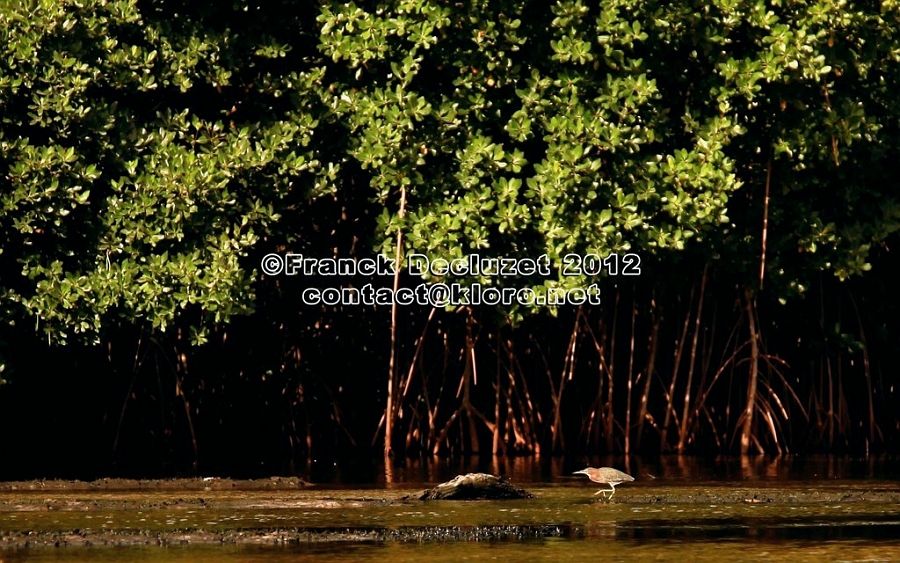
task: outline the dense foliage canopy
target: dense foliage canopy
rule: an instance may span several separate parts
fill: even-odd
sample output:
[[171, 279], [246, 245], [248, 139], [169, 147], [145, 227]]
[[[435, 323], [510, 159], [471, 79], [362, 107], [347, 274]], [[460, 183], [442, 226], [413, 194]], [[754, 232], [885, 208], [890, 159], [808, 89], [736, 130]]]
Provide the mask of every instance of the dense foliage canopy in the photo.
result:
[[[844, 280], [869, 270], [900, 226], [900, 3], [829, 0], [606, 1], [398, 0], [379, 2], [236, 2], [216, 7], [172, 0], [38, 0], [0, 3], [0, 317], [0, 365], [16, 363], [11, 344], [22, 338], [81, 344], [109, 343], [125, 330], [178, 342], [177, 352], [204, 345], [239, 315], [271, 327], [273, 309], [294, 305], [302, 282], [260, 274], [260, 259], [269, 252], [325, 257], [405, 256], [412, 253], [451, 259], [472, 255], [550, 259], [554, 274], [501, 282], [538, 288], [603, 286], [605, 294], [624, 283], [615, 271], [561, 275], [566, 255], [637, 255], [644, 267], [632, 310], [659, 305], [652, 296], [667, 286], [692, 287], [706, 267], [722, 288], [737, 287], [728, 299], [762, 300], [789, 303], [830, 277]], [[320, 340], [340, 309], [305, 310], [286, 350]], [[351, 339], [377, 338], [381, 321], [369, 321]], [[837, 327], [852, 352], [863, 349], [861, 332], [848, 336]], [[519, 322], [538, 310], [514, 310], [508, 318]], [[499, 279], [474, 276], [462, 281], [499, 284]], [[359, 346], [384, 350], [384, 339]], [[360, 313], [383, 319], [384, 309]]]

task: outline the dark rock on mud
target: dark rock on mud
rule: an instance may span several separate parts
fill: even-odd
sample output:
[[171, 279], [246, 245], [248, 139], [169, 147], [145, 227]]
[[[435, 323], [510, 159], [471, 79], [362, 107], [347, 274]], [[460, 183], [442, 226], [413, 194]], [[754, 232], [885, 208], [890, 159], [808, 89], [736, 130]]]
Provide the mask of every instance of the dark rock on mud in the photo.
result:
[[470, 473], [465, 475], [460, 475], [450, 481], [438, 485], [419, 496], [419, 500], [489, 500], [512, 499], [522, 499], [535, 498], [532, 494], [523, 489], [515, 487], [502, 478], [483, 473]]

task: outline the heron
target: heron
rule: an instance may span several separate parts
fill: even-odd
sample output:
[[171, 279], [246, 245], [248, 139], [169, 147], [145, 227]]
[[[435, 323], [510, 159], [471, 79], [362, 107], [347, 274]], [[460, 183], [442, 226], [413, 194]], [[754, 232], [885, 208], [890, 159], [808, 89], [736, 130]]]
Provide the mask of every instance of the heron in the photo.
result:
[[589, 467], [575, 472], [572, 474], [585, 474], [591, 481], [609, 485], [612, 489], [599, 489], [595, 495], [607, 492], [611, 492], [610, 499], [615, 495], [615, 486], [622, 483], [635, 481], [633, 477], [623, 472], [613, 468], [605, 467], [597, 468]]

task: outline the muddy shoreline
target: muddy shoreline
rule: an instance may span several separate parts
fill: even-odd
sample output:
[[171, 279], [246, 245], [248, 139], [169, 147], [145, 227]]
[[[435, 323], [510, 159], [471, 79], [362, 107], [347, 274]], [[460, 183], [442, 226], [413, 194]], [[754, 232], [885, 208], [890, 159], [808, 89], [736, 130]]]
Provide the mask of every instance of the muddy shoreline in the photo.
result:
[[[298, 478], [275, 478], [246, 481], [223, 479], [132, 480], [106, 479], [93, 482], [61, 481], [0, 482], [0, 549], [46, 547], [216, 545], [291, 545], [316, 542], [473, 541], [582, 536], [590, 525], [559, 512], [543, 521], [485, 521], [462, 524], [438, 519], [421, 525], [391, 524], [394, 512], [425, 512], [439, 510], [472, 511], [479, 501], [422, 501], [412, 498], [421, 490], [402, 489], [337, 490], [317, 487]], [[515, 510], [526, 511], [554, 496], [569, 495], [555, 505], [565, 511], [569, 507], [594, 510], [610, 526], [624, 523], [634, 512], [685, 509], [702, 515], [706, 507], [729, 508], [735, 514], [761, 509], [776, 514], [799, 509], [823, 510], [832, 506], [854, 507], [857, 516], [887, 514], [894, 523], [900, 503], [900, 485], [888, 482], [848, 486], [830, 482], [819, 486], [807, 485], [722, 486], [636, 487], [620, 490], [611, 502], [591, 496], [592, 489], [534, 487], [537, 499], [508, 501]], [[255, 514], [263, 511], [292, 515], [304, 513], [319, 514], [306, 525], [272, 525], [272, 521], [228, 521], [218, 516], [214, 526], [176, 523], [174, 515]], [[173, 520], [157, 527], [137, 525], [129, 520], [139, 513], [157, 521]], [[365, 514], [380, 510], [384, 520], [369, 524]], [[335, 526], [328, 519], [337, 514], [348, 524]], [[89, 525], [71, 527], [81, 517]]]
[[282, 529], [265, 529], [220, 533], [201, 530], [188, 530], [165, 533], [124, 531], [112, 531], [100, 533], [87, 533], [77, 530], [66, 532], [37, 532], [0, 538], [0, 548], [73, 547], [101, 547], [154, 546], [167, 547], [183, 545], [232, 545], [283, 546], [325, 542], [376, 542], [399, 541], [404, 542], [517, 540], [553, 537], [567, 537], [572, 535], [572, 527], [568, 525], [548, 525], [542, 526], [403, 527], [395, 529], [384, 527], [330, 529], [326, 528]]
[[0, 492], [21, 491], [55, 491], [66, 492], [89, 491], [207, 491], [240, 490], [247, 491], [270, 490], [294, 490], [312, 487], [312, 484], [297, 477], [273, 477], [264, 479], [240, 480], [225, 478], [196, 478], [150, 479], [146, 480], [106, 478], [93, 481], [41, 480], [0, 482]]

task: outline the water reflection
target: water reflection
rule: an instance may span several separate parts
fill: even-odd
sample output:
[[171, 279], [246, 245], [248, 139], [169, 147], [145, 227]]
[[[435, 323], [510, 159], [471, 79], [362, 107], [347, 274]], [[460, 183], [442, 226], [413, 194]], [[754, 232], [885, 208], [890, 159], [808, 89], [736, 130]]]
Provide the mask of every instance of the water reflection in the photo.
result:
[[157, 548], [99, 548], [87, 550], [22, 550], [11, 552], [0, 551], [0, 563], [35, 563], [66, 562], [124, 563], [138, 561], [144, 563], [347, 563], [418, 563], [425, 560], [431, 563], [502, 561], [557, 562], [561, 561], [584, 562], [622, 561], [626, 562], [661, 561], [722, 562], [765, 561], [769, 563], [821, 563], [827, 561], [900, 561], [900, 540], [871, 543], [864, 540], [825, 541], [801, 540], [761, 541], [755, 538], [734, 540], [694, 541], [675, 538], [652, 541], [637, 539], [619, 539], [599, 536], [577, 541], [554, 538], [522, 541], [455, 543], [347, 543], [313, 544], [275, 548], [219, 546], [163, 549]]
[[618, 540], [628, 539], [647, 541], [651, 540], [676, 539], [695, 541], [715, 541], [723, 539], [751, 539], [769, 542], [798, 540], [809, 541], [863, 540], [872, 541], [897, 541], [900, 536], [900, 519], [894, 516], [861, 520], [848, 520], [833, 516], [825, 519], [775, 518], [739, 518], [659, 519], [623, 521], [617, 522], [612, 529], [608, 522], [591, 523], [586, 526], [588, 538], [596, 527], [600, 531], [599, 536], [614, 537]]
[[572, 473], [587, 466], [598, 467], [606, 466], [619, 468], [634, 476], [638, 482], [680, 483], [691, 484], [742, 481], [804, 481], [858, 479], [900, 480], [900, 460], [883, 457], [853, 459], [828, 456], [720, 456], [712, 458], [672, 455], [649, 459], [635, 457], [627, 459], [621, 456], [546, 457], [530, 456], [526, 457], [476, 456], [461, 459], [431, 458], [417, 458], [395, 462], [387, 471], [384, 464], [371, 459], [368, 463], [357, 459], [352, 462], [321, 466], [313, 464], [305, 468], [304, 476], [317, 483], [387, 487], [415, 484], [433, 484], [446, 481], [461, 473], [483, 472], [504, 476], [517, 483], [556, 483], [561, 484], [577, 482]]

